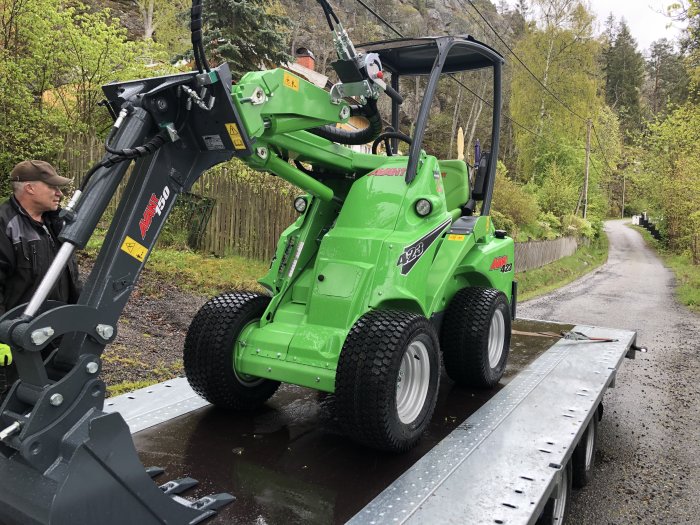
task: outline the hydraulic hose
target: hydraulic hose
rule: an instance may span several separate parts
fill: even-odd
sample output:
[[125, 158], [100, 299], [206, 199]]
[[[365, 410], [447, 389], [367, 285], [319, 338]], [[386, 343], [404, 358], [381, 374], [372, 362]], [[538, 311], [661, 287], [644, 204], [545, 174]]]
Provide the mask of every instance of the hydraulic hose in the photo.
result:
[[372, 141], [382, 133], [382, 120], [378, 110], [376, 101], [371, 98], [363, 110], [364, 115], [369, 121], [369, 126], [363, 129], [355, 131], [347, 131], [330, 125], [326, 125], [321, 127], [310, 129], [309, 132], [313, 134], [341, 144], [352, 145], [360, 145], [368, 143]]

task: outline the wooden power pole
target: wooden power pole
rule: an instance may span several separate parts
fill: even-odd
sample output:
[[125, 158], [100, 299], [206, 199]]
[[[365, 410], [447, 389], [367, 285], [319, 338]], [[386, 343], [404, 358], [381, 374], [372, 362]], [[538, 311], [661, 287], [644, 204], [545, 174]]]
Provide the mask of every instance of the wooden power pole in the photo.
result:
[[589, 173], [590, 145], [592, 121], [588, 118], [587, 123], [586, 151], [585, 156], [585, 177], [584, 181], [583, 204], [583, 218], [587, 218], [588, 195]]
[[623, 182], [622, 197], [621, 214], [621, 218], [623, 218], [624, 220], [625, 200], [626, 180], [626, 176], [624, 172], [623, 175]]

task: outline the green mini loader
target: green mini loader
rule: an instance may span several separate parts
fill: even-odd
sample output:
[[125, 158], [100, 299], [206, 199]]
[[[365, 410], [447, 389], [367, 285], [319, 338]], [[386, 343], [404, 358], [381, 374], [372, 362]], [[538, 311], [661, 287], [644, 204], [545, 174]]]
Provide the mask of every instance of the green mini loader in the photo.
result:
[[[299, 218], [283, 232], [268, 273], [259, 280], [268, 293], [234, 292], [217, 296], [202, 307], [189, 327], [184, 350], [184, 370], [193, 389], [217, 407], [253, 410], [272, 396], [282, 381], [333, 394], [336, 419], [347, 436], [370, 447], [400, 452], [414, 446], [429, 423], [436, 403], [442, 361], [450, 378], [460, 384], [490, 388], [500, 380], [506, 364], [516, 300], [513, 276], [514, 241], [493, 226], [489, 215], [499, 140], [502, 56], [469, 36], [401, 39], [354, 47], [328, 2], [319, 0], [334, 36], [338, 59], [333, 65], [339, 79], [329, 93], [285, 69], [250, 72], [234, 85], [227, 66], [209, 67], [201, 40], [201, 0], [192, 2], [192, 39], [197, 71], [169, 76], [108, 84], [103, 89], [115, 122], [107, 140], [105, 156], [86, 176], [63, 213], [62, 249], [30, 302], [6, 313], [0, 320], [0, 340], [11, 345], [19, 376], [0, 409], [0, 522], [25, 524], [198, 523], [234, 498], [223, 493], [192, 502], [177, 495], [197, 482], [188, 479], [157, 486], [140, 464], [128, 428], [118, 413], [103, 413], [105, 386], [99, 377], [101, 352], [115, 338], [117, 321], [177, 196], [189, 189], [205, 170], [235, 156], [253, 168], [280, 176], [305, 192], [293, 202]], [[440, 76], [486, 68], [493, 70], [493, 110], [490, 152], [484, 150], [471, 173], [463, 160], [441, 160], [423, 151], [423, 138]], [[67, 305], [45, 300], [74, 250], [84, 247], [132, 160], [136, 161], [103, 246], [77, 304]], [[399, 79], [418, 75], [426, 77], [424, 97], [411, 135], [401, 132]], [[384, 92], [392, 99], [391, 128], [386, 131], [376, 103]], [[367, 120], [367, 128], [349, 131], [341, 126], [357, 115]], [[363, 153], [348, 146], [372, 143], [372, 153]], [[53, 342], [55, 349], [44, 362], [40, 352]]]

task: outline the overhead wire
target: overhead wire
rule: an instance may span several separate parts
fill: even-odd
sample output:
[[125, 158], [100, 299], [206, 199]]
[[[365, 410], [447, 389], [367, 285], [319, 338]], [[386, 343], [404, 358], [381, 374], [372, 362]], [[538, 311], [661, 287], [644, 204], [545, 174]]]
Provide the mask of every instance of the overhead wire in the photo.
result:
[[385, 25], [401, 38], [404, 38], [404, 35], [403, 35], [387, 21], [371, 8], [362, 0], [357, 0], [358, 4], [359, 3], [367, 10]]
[[[570, 145], [552, 140], [533, 130], [509, 116], [502, 114], [504, 118], [521, 129], [553, 145], [570, 147]], [[387, 27], [400, 37], [405, 38], [403, 34], [395, 28], [362, 0], [356, 0], [361, 5]], [[449, 77], [473, 96], [488, 106], [493, 110], [493, 104], [482, 97], [467, 86], [453, 75], [450, 73]], [[503, 42], [511, 53], [517, 58], [517, 55]], [[490, 24], [484, 19], [495, 34], [498, 35]], [[585, 146], [578, 146], [575, 148], [585, 150]], [[598, 141], [599, 148], [604, 155], [602, 147]], [[571, 110], [577, 117], [582, 118]], [[610, 168], [606, 158], [606, 165]], [[521, 62], [525, 68], [524, 63]]]
[[610, 173], [613, 173], [613, 169], [608, 161], [607, 157], [603, 148], [599, 137], [595, 125], [591, 125], [592, 129], [594, 133], [594, 136], [598, 145], [598, 149], [599, 149], [601, 153], [605, 163]]
[[[505, 41], [487, 19], [476, 6], [472, 0], [467, 0], [469, 4], [479, 16], [493, 32], [496, 36], [517, 61], [543, 89], [547, 93], [572, 114], [583, 121], [586, 121], [587, 119], [574, 110], [568, 105], [536, 76], [523, 60], [517, 55]], [[458, 0], [459, 4], [465, 5], [462, 0]]]

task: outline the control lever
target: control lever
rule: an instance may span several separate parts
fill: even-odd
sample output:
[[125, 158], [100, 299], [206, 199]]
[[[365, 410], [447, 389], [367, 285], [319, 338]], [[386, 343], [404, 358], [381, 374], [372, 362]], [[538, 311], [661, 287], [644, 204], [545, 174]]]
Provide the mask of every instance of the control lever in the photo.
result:
[[385, 93], [394, 101], [400, 106], [403, 102], [403, 97], [395, 90], [388, 84], [386, 84], [385, 89]]

